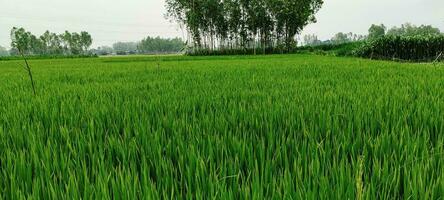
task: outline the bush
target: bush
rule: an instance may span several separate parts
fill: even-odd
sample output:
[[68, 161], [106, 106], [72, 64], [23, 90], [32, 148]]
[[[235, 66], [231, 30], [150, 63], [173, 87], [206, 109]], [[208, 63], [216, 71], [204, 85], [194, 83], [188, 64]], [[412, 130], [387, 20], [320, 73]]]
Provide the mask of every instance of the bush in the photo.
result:
[[391, 59], [395, 60], [418, 61], [430, 61], [435, 59], [440, 53], [444, 52], [444, 35], [440, 35], [438, 36], [385, 36], [381, 38], [374, 40], [368, 41], [354, 52], [355, 55], [361, 57], [375, 59]]
[[307, 46], [301, 47], [300, 46], [299, 51], [303, 51], [314, 52], [317, 54], [325, 55], [344, 56], [353, 56], [355, 51], [363, 45], [363, 41], [357, 41], [355, 42], [350, 42], [338, 44], [325, 44], [314, 46]]

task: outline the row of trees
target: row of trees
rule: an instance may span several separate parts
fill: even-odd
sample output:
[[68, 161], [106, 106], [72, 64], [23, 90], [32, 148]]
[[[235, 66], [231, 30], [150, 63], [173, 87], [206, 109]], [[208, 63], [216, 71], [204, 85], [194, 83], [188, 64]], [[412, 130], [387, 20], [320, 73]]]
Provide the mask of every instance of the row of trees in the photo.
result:
[[84, 31], [79, 33], [66, 31], [61, 34], [52, 33], [47, 31], [38, 37], [27, 31], [23, 28], [18, 28], [14, 27], [11, 31], [11, 45], [12, 49], [10, 51], [12, 55], [16, 54], [20, 51], [25, 54], [32, 55], [78, 55], [87, 54], [89, 48], [92, 44], [92, 38], [89, 33]]
[[220, 49], [254, 49], [259, 48], [264, 50], [268, 48], [277, 49], [284, 51], [290, 51], [297, 46], [295, 36], [308, 24], [315, 21], [314, 15], [321, 7], [323, 0], [166, 0], [167, 16], [183, 25], [188, 32], [188, 37], [189, 45], [194, 49], [208, 49], [212, 51]]
[[322, 41], [314, 34], [304, 35], [303, 40], [305, 46], [333, 45], [359, 41], [369, 40], [373, 40], [381, 38], [385, 36], [404, 36], [408, 37], [417, 36], [438, 36], [442, 35], [440, 29], [429, 25], [423, 25], [417, 26], [410, 23], [406, 23], [398, 27], [395, 26], [389, 29], [383, 24], [378, 25], [372, 24], [368, 31], [368, 35], [360, 35], [352, 33], [344, 33], [340, 32], [336, 34], [329, 40]]
[[185, 44], [182, 39], [178, 38], [166, 39], [158, 37], [147, 37], [138, 42], [118, 42], [113, 44], [112, 47], [104, 46], [100, 47], [93, 52], [100, 55], [119, 54], [161, 54], [178, 53], [184, 50]]
[[138, 52], [143, 53], [153, 54], [166, 53], [174, 53], [181, 52], [184, 48], [184, 42], [179, 38], [167, 39], [163, 39], [159, 37], [147, 37], [138, 43], [137, 48]]
[[425, 25], [417, 26], [410, 23], [406, 23], [402, 25], [400, 26], [402, 27], [397, 27], [395, 26], [389, 29], [383, 24], [377, 25], [373, 24], [369, 29], [369, 34], [367, 38], [371, 40], [380, 38], [387, 35], [388, 36], [437, 36], [442, 35], [442, 34], [439, 28], [434, 27], [430, 25]]
[[305, 47], [306, 46], [310, 46], [329, 45], [334, 45], [346, 43], [351, 42], [361, 41], [366, 39], [366, 36], [361, 35], [352, 33], [353, 32], [347, 33], [340, 32], [336, 34], [329, 40], [322, 41], [314, 34], [312, 34], [304, 35], [303, 39]]

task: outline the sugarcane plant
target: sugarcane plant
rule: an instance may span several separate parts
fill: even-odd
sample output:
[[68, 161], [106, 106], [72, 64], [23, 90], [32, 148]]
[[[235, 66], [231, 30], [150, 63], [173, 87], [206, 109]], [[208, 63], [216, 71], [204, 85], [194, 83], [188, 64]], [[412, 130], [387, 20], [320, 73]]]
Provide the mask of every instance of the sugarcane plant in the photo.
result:
[[369, 41], [358, 49], [355, 53], [358, 56], [369, 58], [389, 59], [393, 59], [411, 61], [426, 61], [435, 62], [439, 60], [442, 56], [442, 52], [444, 52], [444, 35], [435, 35], [421, 36], [385, 36], [378, 39]]
[[14, 48], [18, 51], [20, 55], [23, 59], [25, 64], [25, 69], [27, 72], [30, 79], [33, 92], [34, 95], [36, 95], [35, 82], [34, 82], [31, 68], [26, 58], [25, 53], [30, 47], [32, 45], [30, 45], [32, 38], [30, 33], [25, 31], [23, 28], [18, 29], [14, 27], [11, 31], [11, 41], [12, 39], [11, 46]]

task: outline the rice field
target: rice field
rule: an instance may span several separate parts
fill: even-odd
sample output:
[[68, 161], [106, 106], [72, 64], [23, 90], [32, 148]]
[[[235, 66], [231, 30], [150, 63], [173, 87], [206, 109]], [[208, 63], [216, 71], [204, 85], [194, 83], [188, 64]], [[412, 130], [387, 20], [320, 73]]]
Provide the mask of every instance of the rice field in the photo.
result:
[[261, 56], [186, 57], [182, 56], [153, 57], [145, 56], [74, 59], [30, 60], [38, 94], [34, 96], [22, 61], [0, 61], [0, 199], [442, 199], [444, 195], [444, 64], [413, 64], [311, 55], [274, 55]]

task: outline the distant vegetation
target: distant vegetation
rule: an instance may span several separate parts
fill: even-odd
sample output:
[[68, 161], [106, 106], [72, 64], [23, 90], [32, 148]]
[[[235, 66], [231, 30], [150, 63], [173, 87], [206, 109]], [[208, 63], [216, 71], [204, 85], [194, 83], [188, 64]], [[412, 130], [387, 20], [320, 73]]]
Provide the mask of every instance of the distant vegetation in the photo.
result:
[[118, 43], [114, 43], [112, 47], [114, 52], [119, 55], [134, 54], [138, 53], [137, 52], [137, 43], [135, 42], [116, 42]]
[[[340, 56], [355, 56], [374, 59], [384, 59], [408, 61], [425, 61], [438, 60], [444, 51], [444, 36], [439, 29], [430, 25], [422, 25], [418, 26], [408, 23], [388, 29], [384, 24], [374, 24], [369, 27], [367, 35], [339, 32], [330, 39], [322, 41], [314, 34], [304, 35], [299, 43], [303, 46], [297, 46], [296, 35], [289, 38], [279, 35], [287, 32], [281, 29], [280, 21], [276, 18], [280, 12], [275, 13], [263, 18], [254, 15], [250, 16], [251, 12], [247, 12], [248, 5], [238, 1], [241, 10], [245, 16], [245, 20], [236, 24], [231, 17], [235, 17], [228, 14], [231, 9], [236, 9], [227, 1], [220, 4], [216, 2], [205, 4], [197, 0], [190, 5], [203, 6], [199, 9], [210, 8], [215, 3], [221, 7], [222, 11], [229, 12], [222, 15], [221, 10], [214, 11], [214, 16], [207, 13], [194, 13], [183, 2], [176, 0], [168, 0], [169, 16], [183, 22], [192, 37], [185, 42], [179, 38], [148, 37], [136, 42], [117, 42], [110, 46], [102, 46], [95, 49], [90, 49], [92, 42], [91, 36], [88, 32], [72, 33], [66, 31], [62, 34], [57, 34], [47, 31], [42, 35], [38, 37], [22, 28], [13, 28], [11, 32], [11, 40], [16, 41], [22, 41], [18, 43], [11, 42], [12, 49], [8, 51], [4, 47], [0, 47], [0, 55], [2, 60], [17, 59], [19, 45], [27, 56], [34, 58], [85, 57], [99, 55], [163, 54], [185, 53], [189, 55], [241, 55], [264, 54], [276, 54], [306, 52], [313, 52], [317, 54], [326, 54]], [[270, 22], [270, 33], [261, 28], [265, 22]], [[268, 4], [263, 4], [271, 13], [275, 7]], [[305, 25], [293, 27], [298, 33]], [[323, 2], [309, 2], [316, 6], [320, 6]], [[204, 19], [194, 19], [195, 15], [198, 15]], [[317, 9], [305, 14], [313, 14]], [[196, 25], [191, 22], [198, 22], [203, 24]], [[222, 20], [216, 24], [216, 19]], [[173, 10], [179, 13], [172, 14]], [[268, 16], [271, 21], [266, 21]], [[221, 33], [226, 30], [225, 35]]]
[[351, 33], [347, 34], [339, 33], [334, 36], [331, 40], [323, 41], [318, 40], [315, 35], [308, 35], [304, 36], [304, 40], [305, 46], [298, 49], [305, 51], [315, 52], [319, 54], [330, 54], [344, 56], [356, 56], [375, 59], [384, 59], [410, 61], [430, 61], [438, 58], [444, 51], [444, 36], [439, 29], [428, 25], [424, 25], [418, 26], [407, 23], [395, 28], [387, 29], [385, 25], [372, 25], [369, 29], [368, 36], [361, 36]]
[[100, 47], [97, 49], [93, 50], [96, 54], [101, 55], [105, 55], [116, 54], [120, 55], [137, 54], [170, 54], [179, 53], [183, 51], [185, 47], [185, 43], [180, 38], [166, 39], [158, 37], [147, 37], [138, 42], [120, 42], [114, 43], [112, 47], [104, 46]]
[[174, 53], [181, 52], [184, 48], [185, 47], [185, 43], [179, 38], [167, 39], [163, 39], [159, 37], [153, 38], [155, 37], [148, 37], [144, 39], [139, 43], [138, 42], [137, 48], [140, 53], [149, 54], [155, 54]]
[[32, 59], [45, 58], [59, 58], [63, 57], [68, 58], [93, 57], [97, 55], [108, 55], [115, 54], [119, 55], [138, 54], [169, 54], [182, 52], [185, 48], [185, 43], [179, 38], [166, 39], [158, 37], [147, 37], [138, 42], [117, 42], [110, 47], [106, 46], [99, 47], [95, 49], [90, 49], [92, 42], [92, 36], [87, 32], [83, 31], [79, 33], [65, 31], [64, 33], [58, 34], [47, 31], [40, 36], [36, 36], [22, 28], [18, 28], [14, 27], [11, 31], [11, 49], [9, 50], [0, 46], [0, 54], [1, 60], [14, 60], [19, 58], [19, 49], [23, 50], [23, 54]]
[[10, 55], [18, 55], [20, 50], [27, 55], [45, 55], [43, 56], [52, 55], [83, 55], [88, 54], [88, 50], [92, 43], [92, 39], [91, 35], [87, 32], [83, 31], [79, 33], [73, 32], [73, 33], [66, 31], [62, 34], [58, 34], [47, 31], [42, 35], [38, 37], [27, 31], [23, 28], [18, 28], [14, 27], [11, 31], [11, 45], [12, 49], [10, 51]]
[[291, 1], [269, 0], [195, 0], [191, 1], [185, 0], [166, 0], [167, 16], [175, 20], [185, 27], [189, 34], [189, 42], [187, 52], [193, 54], [213, 54], [248, 53], [273, 53], [277, 52], [284, 53], [292, 52], [296, 49], [297, 43], [295, 36], [308, 24], [316, 21], [314, 15], [321, 7], [324, 1], [320, 0], [295, 0]]
[[[95, 58], [99, 56], [94, 54], [76, 55], [65, 55], [59, 54], [61, 55], [26, 55], [26, 58], [32, 60], [52, 59], [67, 59], [86, 58]], [[0, 56], [0, 61], [23, 60], [23, 59], [24, 58], [18, 55], [13, 55], [11, 56]]]
[[9, 51], [4, 47], [0, 46], [0, 57], [7, 56], [9, 55]]

